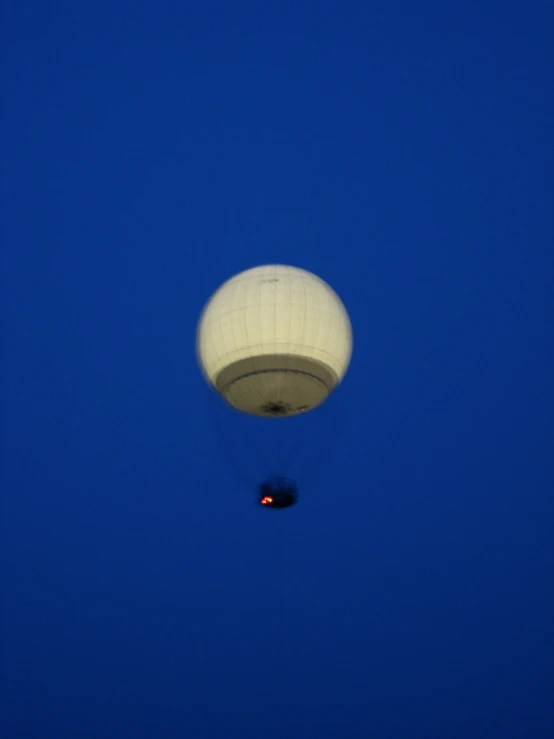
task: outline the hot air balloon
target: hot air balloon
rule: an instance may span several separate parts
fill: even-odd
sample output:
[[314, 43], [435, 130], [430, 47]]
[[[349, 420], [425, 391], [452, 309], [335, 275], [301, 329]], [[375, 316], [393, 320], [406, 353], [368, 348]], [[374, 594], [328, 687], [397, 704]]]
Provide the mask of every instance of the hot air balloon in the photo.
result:
[[[310, 272], [296, 267], [281, 265], [264, 265], [241, 272], [224, 283], [212, 296], [204, 308], [197, 327], [197, 357], [206, 380], [227, 403], [240, 412], [269, 419], [283, 419], [308, 412], [321, 405], [338, 386], [346, 373], [352, 353], [352, 330], [347, 312], [340, 298], [326, 282]], [[298, 495], [295, 482], [280, 478], [273, 478], [260, 485], [260, 502], [269, 507], [287, 507], [286, 501], [296, 502]]]

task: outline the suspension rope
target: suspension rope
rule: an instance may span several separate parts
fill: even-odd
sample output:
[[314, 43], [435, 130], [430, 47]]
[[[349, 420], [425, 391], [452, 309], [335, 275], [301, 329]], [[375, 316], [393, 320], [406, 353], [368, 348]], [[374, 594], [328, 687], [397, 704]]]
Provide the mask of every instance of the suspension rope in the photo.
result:
[[229, 442], [220, 421], [217, 410], [214, 406], [216, 400], [214, 391], [208, 389], [206, 400], [208, 412], [211, 418], [220, 442], [228, 462], [238, 476], [241, 482], [249, 489], [256, 487], [259, 481], [254, 482], [239, 464]]

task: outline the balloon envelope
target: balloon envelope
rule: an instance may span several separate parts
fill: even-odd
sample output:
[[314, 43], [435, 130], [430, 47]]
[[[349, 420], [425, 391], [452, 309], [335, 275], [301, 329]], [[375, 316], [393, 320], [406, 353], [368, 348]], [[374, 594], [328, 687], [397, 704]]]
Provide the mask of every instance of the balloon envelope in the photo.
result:
[[235, 408], [246, 413], [266, 417], [285, 417], [308, 411], [323, 403], [345, 375], [352, 354], [352, 332], [349, 317], [341, 300], [328, 284], [312, 273], [295, 267], [280, 265], [266, 265], [247, 270], [231, 278], [216, 291], [204, 308], [197, 330], [197, 356], [207, 381]]

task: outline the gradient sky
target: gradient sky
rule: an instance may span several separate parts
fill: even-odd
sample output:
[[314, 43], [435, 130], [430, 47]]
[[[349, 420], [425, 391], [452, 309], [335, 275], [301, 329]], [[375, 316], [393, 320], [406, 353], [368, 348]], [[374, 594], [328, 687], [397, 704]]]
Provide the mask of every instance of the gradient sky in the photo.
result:
[[[2, 188], [2, 704], [0, 729], [4, 739], [547, 739], [554, 733], [553, 373], [554, 195], [552, 2], [526, 2], [287, 2], [91, 2], [4, 0], [1, 39], [3, 61]], [[351, 313], [355, 346], [350, 372], [332, 399], [279, 440], [239, 419], [212, 398], [195, 363], [195, 328], [202, 306], [219, 284], [244, 268], [272, 262], [301, 266], [330, 281]], [[238, 475], [237, 461], [256, 483], [262, 445], [270, 455], [290, 443], [306, 478], [300, 505], [277, 513], [254, 506], [254, 490]]]

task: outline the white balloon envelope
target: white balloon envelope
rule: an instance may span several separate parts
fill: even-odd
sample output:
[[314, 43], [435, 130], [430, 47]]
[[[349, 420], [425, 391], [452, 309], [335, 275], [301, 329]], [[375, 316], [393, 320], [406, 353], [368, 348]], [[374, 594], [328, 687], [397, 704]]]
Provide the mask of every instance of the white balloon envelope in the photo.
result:
[[206, 379], [229, 404], [240, 411], [253, 415], [271, 418], [287, 417], [308, 411], [320, 405], [343, 379], [350, 361], [352, 350], [352, 329], [346, 309], [338, 296], [328, 284], [312, 273], [295, 267], [280, 265], [264, 265], [247, 270], [231, 278], [216, 291], [204, 308], [197, 328], [197, 356]]

